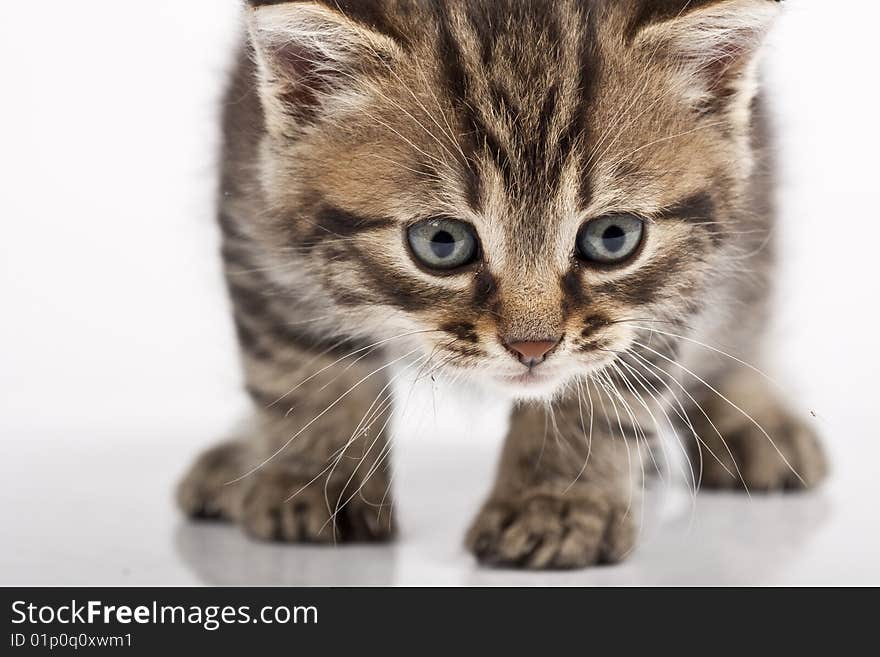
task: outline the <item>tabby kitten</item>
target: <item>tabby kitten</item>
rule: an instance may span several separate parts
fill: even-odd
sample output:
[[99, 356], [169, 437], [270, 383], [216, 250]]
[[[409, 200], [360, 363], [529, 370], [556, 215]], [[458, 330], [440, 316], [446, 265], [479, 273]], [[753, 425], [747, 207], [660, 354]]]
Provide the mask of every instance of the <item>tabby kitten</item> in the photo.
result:
[[638, 493], [654, 433], [674, 426], [690, 458], [693, 485], [761, 491], [813, 487], [826, 475], [825, 459], [810, 428], [787, 410], [771, 384], [749, 364], [757, 362], [772, 273], [769, 239], [773, 217], [765, 126], [756, 92], [756, 50], [779, 8], [774, 0], [317, 0], [309, 2], [251, 2], [247, 10], [248, 33], [225, 105], [221, 215], [226, 273], [249, 392], [257, 407], [251, 427], [200, 457], [179, 488], [179, 503], [189, 515], [229, 518], [260, 539], [327, 542], [387, 539], [393, 534], [387, 460], [394, 377], [449, 379], [458, 387], [479, 385], [514, 399], [510, 428], [493, 491], [467, 534], [467, 544], [481, 562], [530, 568], [571, 568], [620, 560], [634, 549]]

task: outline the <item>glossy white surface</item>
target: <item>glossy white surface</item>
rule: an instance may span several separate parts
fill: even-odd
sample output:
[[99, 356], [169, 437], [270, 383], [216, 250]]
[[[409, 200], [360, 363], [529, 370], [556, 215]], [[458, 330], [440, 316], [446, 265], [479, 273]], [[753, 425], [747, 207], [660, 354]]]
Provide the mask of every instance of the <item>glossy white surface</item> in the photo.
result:
[[880, 9], [871, 2], [791, 2], [768, 50], [768, 84], [780, 125], [783, 266], [773, 360], [799, 414], [820, 424], [836, 466], [831, 484], [813, 495], [761, 498], [703, 495], [692, 508], [687, 492], [655, 483], [641, 547], [622, 566], [575, 573], [529, 574], [479, 569], [461, 548], [462, 533], [487, 490], [504, 423], [498, 408], [452, 406], [450, 418], [405, 423], [395, 459], [401, 538], [393, 547], [326, 549], [251, 543], [232, 527], [188, 524], [171, 506], [172, 486], [195, 452], [221, 437], [244, 410], [232, 335], [220, 278], [212, 211], [216, 103], [235, 30], [236, 3], [213, 0], [75, 3], [47, 0], [37, 3], [4, 3], [0, 11], [0, 72], [5, 94], [0, 107], [0, 222], [0, 301], [0, 584], [445, 584], [880, 584], [880, 432], [878, 428], [877, 271], [880, 218], [876, 202], [878, 137], [874, 28]]
[[187, 522], [178, 516], [170, 501], [170, 489], [180, 469], [182, 453], [170, 430], [164, 440], [151, 434], [94, 436], [78, 442], [37, 438], [16, 441], [3, 465], [2, 524], [6, 538], [0, 561], [0, 580], [3, 584], [222, 585], [680, 585], [880, 584], [880, 538], [874, 501], [877, 489], [873, 474], [876, 451], [867, 458], [845, 459], [837, 463], [839, 475], [832, 485], [813, 495], [758, 497], [702, 494], [692, 508], [689, 495], [655, 480], [649, 498], [641, 546], [623, 565], [569, 573], [525, 573], [482, 569], [460, 548], [463, 532], [484, 493], [495, 456], [491, 446], [432, 440], [407, 442], [397, 457], [401, 534], [395, 545], [334, 548], [286, 546], [250, 541], [231, 525]]

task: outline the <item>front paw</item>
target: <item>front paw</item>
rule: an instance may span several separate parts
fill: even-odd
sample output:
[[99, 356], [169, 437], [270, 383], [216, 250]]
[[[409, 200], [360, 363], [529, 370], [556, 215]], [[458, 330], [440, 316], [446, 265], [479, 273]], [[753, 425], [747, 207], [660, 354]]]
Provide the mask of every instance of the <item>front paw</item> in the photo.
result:
[[778, 490], [802, 490], [814, 488], [824, 480], [828, 473], [827, 459], [816, 434], [807, 424], [790, 416], [787, 411], [777, 410], [758, 417], [762, 430], [743, 417], [735, 424], [726, 424], [719, 427], [723, 440], [709, 426], [700, 431], [701, 440], [711, 446], [713, 456], [703, 445], [702, 450], [703, 468], [702, 485], [707, 488], [721, 489], [744, 488], [753, 492], [766, 492]]
[[395, 532], [390, 505], [369, 501], [354, 488], [345, 493], [332, 486], [325, 491], [323, 478], [311, 483], [308, 477], [299, 477], [289, 472], [268, 470], [255, 472], [242, 502], [240, 522], [244, 530], [253, 537], [269, 541], [316, 543], [379, 542], [389, 540]]
[[201, 455], [178, 485], [176, 497], [179, 506], [184, 513], [193, 518], [230, 520], [237, 517], [240, 506], [243, 486], [234, 483], [250, 466], [253, 456], [244, 444], [239, 442], [229, 442], [214, 447]]
[[467, 536], [467, 545], [480, 562], [488, 565], [537, 569], [575, 569], [601, 563], [615, 563], [621, 561], [634, 547], [637, 530], [626, 501], [615, 501], [613, 495], [588, 485], [574, 487], [566, 493], [535, 489], [508, 496], [493, 496], [480, 511]]

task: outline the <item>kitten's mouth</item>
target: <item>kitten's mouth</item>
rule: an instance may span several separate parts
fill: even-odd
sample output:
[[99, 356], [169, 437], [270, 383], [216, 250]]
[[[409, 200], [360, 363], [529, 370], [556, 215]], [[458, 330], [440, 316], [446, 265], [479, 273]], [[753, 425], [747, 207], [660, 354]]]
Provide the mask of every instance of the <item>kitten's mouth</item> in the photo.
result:
[[535, 368], [517, 373], [497, 373], [492, 377], [496, 385], [503, 391], [515, 398], [524, 399], [545, 399], [556, 394], [563, 379], [559, 371], [543, 370], [543, 368]]
[[495, 378], [508, 385], [514, 385], [527, 387], [545, 385], [556, 377], [540, 373], [533, 369], [530, 369], [518, 375], [499, 375]]

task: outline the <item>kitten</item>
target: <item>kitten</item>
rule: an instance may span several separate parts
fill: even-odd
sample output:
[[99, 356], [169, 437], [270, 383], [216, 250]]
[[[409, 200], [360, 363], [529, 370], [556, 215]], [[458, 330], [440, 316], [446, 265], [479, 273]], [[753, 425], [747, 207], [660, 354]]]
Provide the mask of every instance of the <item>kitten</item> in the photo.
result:
[[774, 0], [326, 0], [310, 2], [251, 2], [247, 10], [248, 33], [227, 98], [220, 212], [226, 273], [249, 392], [257, 408], [251, 428], [201, 457], [179, 488], [179, 503], [189, 515], [229, 518], [260, 539], [327, 542], [388, 539], [393, 533], [387, 460], [392, 379], [401, 375], [451, 379], [456, 386], [479, 385], [517, 399], [494, 488], [468, 534], [467, 544], [481, 562], [530, 568], [570, 568], [620, 560], [634, 548], [644, 457], [656, 432], [674, 425], [691, 461], [693, 485], [761, 491], [814, 487], [826, 473], [825, 459], [812, 431], [786, 409], [773, 386], [750, 363], [757, 362], [771, 279], [771, 165], [757, 88], [756, 54], [779, 6]]

